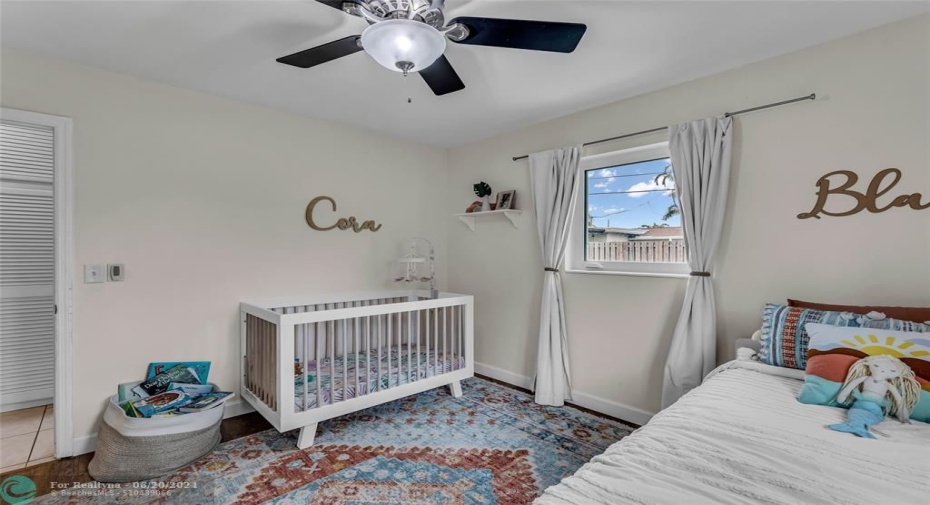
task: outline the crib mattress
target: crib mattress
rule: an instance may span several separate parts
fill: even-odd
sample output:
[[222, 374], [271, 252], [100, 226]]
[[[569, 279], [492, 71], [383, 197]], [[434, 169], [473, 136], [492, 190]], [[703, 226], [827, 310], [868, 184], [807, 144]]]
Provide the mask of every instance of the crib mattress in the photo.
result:
[[[310, 360], [305, 366], [307, 377], [306, 384], [302, 383], [302, 375], [295, 376], [295, 393], [294, 404], [297, 411], [310, 410], [318, 405], [317, 389], [320, 389], [321, 404], [325, 405], [409, 383], [415, 381], [465, 368], [465, 356], [446, 354], [440, 351], [421, 347], [420, 352], [402, 345], [399, 350], [394, 346], [390, 351], [382, 349], [380, 361], [377, 350], [359, 354], [357, 362], [355, 353], [320, 361], [317, 373], [317, 360]], [[306, 406], [304, 396], [305, 389], [307, 393]]]

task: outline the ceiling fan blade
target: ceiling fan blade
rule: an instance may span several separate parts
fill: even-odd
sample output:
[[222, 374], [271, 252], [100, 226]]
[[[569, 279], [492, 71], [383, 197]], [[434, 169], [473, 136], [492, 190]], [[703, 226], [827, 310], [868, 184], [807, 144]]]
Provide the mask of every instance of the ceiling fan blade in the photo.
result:
[[469, 29], [469, 35], [457, 43], [519, 49], [568, 53], [573, 52], [583, 36], [587, 27], [583, 24], [557, 22], [468, 17], [460, 17], [453, 20], [448, 24], [461, 23]]
[[357, 1], [351, 0], [316, 0], [317, 2], [331, 7], [341, 11], [343, 10], [343, 3], [358, 3]]
[[425, 69], [418, 72], [435, 94], [439, 96], [461, 90], [466, 87], [446, 57], [442, 54], [435, 62]]
[[277, 62], [302, 68], [308, 68], [325, 63], [363, 50], [358, 43], [360, 36], [354, 35], [338, 40], [276, 59]]

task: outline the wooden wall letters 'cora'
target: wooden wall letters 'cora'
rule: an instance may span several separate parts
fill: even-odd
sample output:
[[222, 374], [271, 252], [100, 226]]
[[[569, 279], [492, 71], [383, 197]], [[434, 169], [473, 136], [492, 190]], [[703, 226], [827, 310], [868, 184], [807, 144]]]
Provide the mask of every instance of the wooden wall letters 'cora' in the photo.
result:
[[336, 223], [331, 226], [325, 227], [321, 227], [314, 222], [313, 215], [315, 206], [321, 201], [326, 200], [330, 202], [334, 213], [337, 209], [335, 201], [331, 198], [327, 196], [319, 196], [310, 201], [306, 209], [305, 217], [308, 224], [312, 229], [320, 231], [327, 231], [337, 228], [341, 230], [351, 229], [355, 232], [358, 233], [366, 229], [372, 232], [376, 232], [383, 227], [372, 220], [367, 220], [359, 224], [355, 217], [351, 216], [347, 218], [339, 218]]
[[[880, 213], [895, 207], [909, 207], [915, 210], [925, 210], [930, 208], [930, 201], [923, 203], [921, 193], [904, 194], [896, 197], [884, 206], [879, 206], [878, 199], [890, 191], [901, 180], [901, 170], [894, 168], [888, 168], [879, 172], [874, 176], [864, 194], [850, 188], [858, 182], [858, 176], [854, 172], [842, 170], [831, 172], [821, 177], [817, 182], [817, 201], [810, 212], [798, 214], [799, 219], [815, 218], [820, 219], [820, 214], [837, 217], [853, 215], [864, 210], [874, 213]], [[833, 212], [825, 210], [825, 205], [830, 195], [845, 195], [854, 199], [855, 205], [845, 212]], [[836, 187], [831, 187], [830, 176], [846, 176], [846, 181]]]

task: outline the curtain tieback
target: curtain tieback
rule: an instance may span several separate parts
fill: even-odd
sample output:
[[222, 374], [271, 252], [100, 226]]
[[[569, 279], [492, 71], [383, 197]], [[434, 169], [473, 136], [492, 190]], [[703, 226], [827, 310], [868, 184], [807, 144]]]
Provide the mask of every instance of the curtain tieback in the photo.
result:
[[556, 268], [545, 267], [544, 270], [546, 272], [558, 272], [560, 271]]
[[693, 271], [688, 275], [693, 276], [706, 277], [710, 277], [711, 273], [709, 272]]

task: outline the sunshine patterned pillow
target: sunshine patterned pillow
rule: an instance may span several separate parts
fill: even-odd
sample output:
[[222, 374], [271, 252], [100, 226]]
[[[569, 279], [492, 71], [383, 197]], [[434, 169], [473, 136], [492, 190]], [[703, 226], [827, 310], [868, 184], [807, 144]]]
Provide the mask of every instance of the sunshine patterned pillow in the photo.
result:
[[812, 323], [804, 325], [810, 336], [805, 381], [799, 393], [798, 400], [803, 403], [832, 406], [840, 406], [836, 401], [836, 397], [842, 387], [851, 366], [861, 358], [876, 355], [890, 355], [899, 359], [913, 370], [921, 387], [919, 401], [911, 413], [911, 419], [930, 423], [930, 334], [886, 329], [854, 327], [841, 327]]
[[763, 310], [763, 321], [761, 343], [759, 354], [760, 362], [776, 366], [805, 370], [809, 338], [804, 325], [818, 323], [844, 327], [864, 327], [919, 332], [930, 332], [930, 324], [925, 324], [888, 318], [877, 312], [866, 314], [856, 314], [848, 312], [827, 311], [769, 303]]

